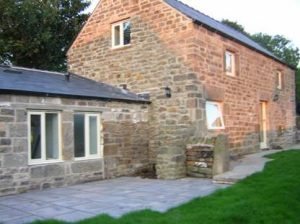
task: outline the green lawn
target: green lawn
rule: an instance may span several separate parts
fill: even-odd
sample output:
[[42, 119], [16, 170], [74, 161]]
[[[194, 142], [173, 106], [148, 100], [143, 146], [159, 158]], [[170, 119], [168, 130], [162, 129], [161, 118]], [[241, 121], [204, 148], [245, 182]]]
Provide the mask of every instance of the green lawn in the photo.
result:
[[[165, 213], [160, 213], [147, 210], [128, 214], [118, 219], [115, 219], [105, 215], [79, 222], [81, 224], [181, 224], [214, 223], [230, 224], [235, 223], [239, 224], [248, 223], [270, 223], [274, 224], [285, 223], [300, 223], [300, 150], [294, 150], [292, 151], [282, 152], [269, 156], [274, 160], [268, 163], [263, 172], [255, 174], [236, 184], [228, 188], [220, 190], [209, 196], [203, 198], [199, 198], [176, 208], [172, 209]], [[35, 224], [60, 224], [65, 222], [51, 221], [46, 221], [42, 222], [35, 222]]]

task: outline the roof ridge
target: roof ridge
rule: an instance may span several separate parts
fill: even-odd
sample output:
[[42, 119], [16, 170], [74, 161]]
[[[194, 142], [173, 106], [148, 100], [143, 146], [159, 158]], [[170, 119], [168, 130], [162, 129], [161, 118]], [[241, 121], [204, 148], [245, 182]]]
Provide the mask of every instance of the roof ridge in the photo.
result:
[[65, 76], [65, 73], [61, 72], [50, 71], [46, 70], [32, 68], [28, 68], [20, 66], [10, 66], [10, 68], [19, 69], [25, 70], [28, 71], [34, 71], [38, 72], [47, 73], [55, 74]]
[[[4, 68], [0, 68], [0, 92], [5, 93], [13, 93], [34, 95], [62, 97], [83, 98], [90, 99], [113, 100], [142, 103], [150, 103], [150, 100], [142, 98], [135, 93], [117, 87], [110, 84], [103, 83], [75, 74], [70, 73], [73, 77], [70, 82], [63, 78], [66, 74], [55, 72], [48, 72], [44, 70], [31, 69], [23, 68], [15, 66], [9, 68], [21, 72], [14, 75], [7, 75]], [[62, 82], [58, 80], [66, 80]], [[26, 76], [22, 75], [23, 72]]]
[[[204, 13], [190, 5], [185, 3], [180, 0], [174, 0], [181, 3], [197, 12], [204, 15], [205, 16], [213, 20], [218, 23], [227, 27], [234, 31], [239, 33], [254, 41], [254, 40], [244, 33], [238, 30], [237, 30], [230, 26], [226, 24], [225, 24], [218, 20], [214, 18], [209, 15]], [[256, 40], [255, 42], [257, 43]]]
[[112, 88], [117, 90], [121, 92], [119, 93], [126, 94], [134, 94], [137, 98], [141, 98], [137, 94], [125, 89], [121, 88], [120, 87], [105, 83], [101, 81], [97, 81], [80, 75], [71, 72], [67, 72], [65, 73], [52, 71], [37, 69], [33, 68], [29, 68], [18, 66], [9, 66], [9, 68], [20, 70], [31, 71], [39, 72], [47, 74], [53, 74], [57, 75], [64, 76], [68, 73], [72, 74], [70, 75], [77, 78], [83, 80], [99, 85], [105, 86], [108, 88]]
[[221, 23], [221, 22], [206, 14], [197, 9], [190, 5], [181, 1], [182, 0], [174, 0], [178, 2], [179, 2], [188, 7], [194, 10], [194, 11], [198, 11], [197, 12], [202, 14], [216, 21], [217, 22]]
[[237, 30], [211, 17], [205, 14], [191, 6], [185, 3], [180, 0], [163, 0], [172, 7], [191, 19], [194, 22], [204, 26], [206, 28], [214, 31], [220, 35], [233, 40], [259, 53], [275, 60], [295, 70], [295, 68], [276, 56], [269, 50], [260, 44], [244, 33]]
[[[75, 76], [80, 79], [89, 81], [94, 83], [101, 84], [105, 86], [106, 86], [119, 89], [121, 89], [119, 90], [123, 89], [116, 86], [102, 82], [103, 81], [97, 81], [93, 79], [88, 78], [77, 74], [75, 73], [70, 72], [71, 75], [74, 76]], [[130, 92], [129, 90], [128, 92]]]
[[85, 77], [71, 72], [71, 75], [83, 80], [87, 80], [88, 81], [96, 84], [100, 84], [107, 87], [116, 89], [120, 91], [120, 93], [125, 94], [132, 94], [136, 96], [137, 98], [141, 98], [138, 94], [130, 91], [126, 89], [124, 89], [120, 87], [105, 83], [101, 81], [96, 81], [96, 80]]

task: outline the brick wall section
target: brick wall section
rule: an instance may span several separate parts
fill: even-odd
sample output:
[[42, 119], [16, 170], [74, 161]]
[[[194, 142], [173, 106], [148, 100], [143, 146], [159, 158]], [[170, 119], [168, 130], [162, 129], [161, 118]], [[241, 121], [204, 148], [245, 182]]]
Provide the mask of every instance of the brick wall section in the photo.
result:
[[[259, 150], [259, 100], [268, 101], [269, 124], [269, 140], [271, 145], [278, 145], [285, 146], [294, 142], [294, 121], [295, 117], [294, 96], [294, 72], [290, 69], [277, 62], [195, 24], [191, 20], [160, 0], [102, 0], [70, 49], [68, 55], [69, 69], [73, 72], [96, 80], [118, 85], [126, 83], [129, 89], [135, 92], [150, 92], [152, 103], [150, 107], [150, 158], [152, 162], [157, 164], [157, 173], [159, 178], [178, 178], [185, 175], [185, 147], [187, 143], [194, 142], [203, 137], [209, 137], [224, 133], [229, 135], [231, 155], [251, 153]], [[205, 99], [223, 101], [226, 128], [224, 132], [208, 131], [206, 127], [204, 107], [205, 109]], [[129, 18], [132, 24], [132, 38], [131, 45], [120, 49], [111, 49], [111, 24]], [[223, 66], [223, 53], [228, 48], [237, 53], [239, 61], [239, 70], [237, 77], [225, 77]], [[275, 85], [275, 69], [281, 69], [285, 77], [285, 89], [280, 92], [280, 98], [278, 102], [272, 102]], [[172, 98], [165, 98], [163, 89], [166, 85], [172, 89]], [[276, 130], [279, 125], [285, 126], [285, 131], [279, 136]]]
[[[147, 105], [116, 102], [105, 102], [94, 100], [78, 100], [42, 97], [17, 96], [9, 95], [0, 95], [0, 195], [12, 194], [37, 189], [42, 189], [70, 185], [90, 181], [116, 177], [124, 175], [133, 175], [142, 169], [149, 168], [148, 133], [148, 110]], [[32, 165], [28, 166], [28, 120], [27, 113], [31, 110], [57, 110], [61, 113], [62, 121], [62, 143], [63, 162], [50, 164]], [[99, 133], [102, 137], [104, 157], [94, 160], [74, 161], [74, 154], [73, 118], [74, 112], [86, 112], [101, 113], [102, 132]]]

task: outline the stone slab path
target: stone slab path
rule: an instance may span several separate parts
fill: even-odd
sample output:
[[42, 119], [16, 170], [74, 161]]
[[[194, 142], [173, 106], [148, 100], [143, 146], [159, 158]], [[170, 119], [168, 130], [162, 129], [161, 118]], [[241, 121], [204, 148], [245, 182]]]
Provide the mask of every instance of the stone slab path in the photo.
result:
[[136, 177], [124, 177], [116, 179], [100, 181], [68, 187], [45, 190], [46, 191], [31, 192], [18, 195], [0, 197], [0, 223], [7, 223], [12, 224], [27, 223], [36, 220], [50, 219], [53, 218], [66, 221], [77, 221], [105, 213], [115, 217], [119, 217], [126, 213], [144, 209], [150, 209], [155, 211], [164, 212], [171, 208], [189, 201], [194, 198], [208, 195], [216, 190], [228, 186], [213, 183], [212, 180], [188, 178], [177, 180], [157, 180], [143, 179]]
[[294, 145], [294, 146], [287, 148], [289, 149], [277, 150], [270, 150], [264, 151], [257, 153], [244, 156], [240, 159], [238, 161], [234, 161], [231, 165], [231, 170], [222, 174], [213, 177], [214, 183], [232, 184], [245, 178], [257, 172], [259, 172], [263, 170], [266, 163], [272, 159], [265, 158], [267, 157], [264, 156], [271, 154], [292, 149], [296, 149], [298, 150], [300, 149], [300, 145]]

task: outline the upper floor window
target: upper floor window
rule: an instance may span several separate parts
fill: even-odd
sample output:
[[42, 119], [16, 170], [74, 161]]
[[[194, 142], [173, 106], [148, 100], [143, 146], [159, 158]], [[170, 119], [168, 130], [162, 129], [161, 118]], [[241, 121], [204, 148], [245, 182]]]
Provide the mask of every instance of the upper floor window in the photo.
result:
[[112, 25], [112, 47], [115, 48], [122, 47], [128, 45], [130, 45], [131, 41], [131, 22], [127, 20], [128, 21], [124, 21], [116, 23]]
[[48, 162], [54, 162], [61, 159], [61, 137], [60, 118], [60, 114], [55, 112], [28, 112], [29, 120], [28, 118], [29, 124], [29, 160], [30, 164], [36, 164]]
[[276, 73], [277, 85], [277, 89], [282, 90], [283, 88], [283, 77], [282, 72], [278, 71]]
[[234, 76], [235, 74], [235, 55], [234, 53], [227, 50], [225, 52], [225, 70], [226, 74], [230, 76]]
[[224, 123], [221, 107], [221, 104], [217, 102], [207, 101], [206, 104], [206, 117], [208, 129], [223, 129], [225, 128]]
[[80, 159], [100, 158], [102, 156], [100, 150], [100, 130], [99, 126], [100, 122], [100, 115], [98, 114], [80, 113], [74, 115], [74, 140], [75, 158]]

